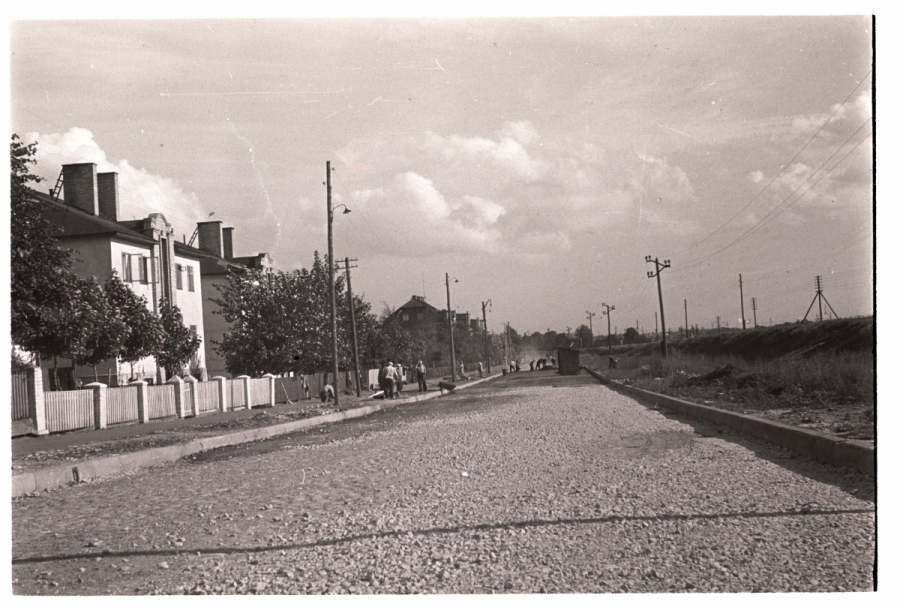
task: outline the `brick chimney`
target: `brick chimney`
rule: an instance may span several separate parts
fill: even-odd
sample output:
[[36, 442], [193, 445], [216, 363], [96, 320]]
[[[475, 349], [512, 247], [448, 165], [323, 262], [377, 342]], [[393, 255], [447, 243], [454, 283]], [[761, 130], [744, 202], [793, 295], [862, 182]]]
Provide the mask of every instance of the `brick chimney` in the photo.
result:
[[114, 172], [97, 173], [98, 199], [99, 215], [109, 220], [117, 222], [119, 209], [118, 184], [118, 174]]
[[223, 256], [222, 221], [216, 221], [198, 222], [198, 249], [211, 253], [221, 258]]
[[230, 260], [234, 258], [233, 253], [233, 234], [234, 228], [232, 227], [222, 229], [223, 249], [223, 258]]
[[80, 163], [62, 165], [63, 173], [64, 199], [66, 204], [80, 209], [95, 216], [99, 215], [98, 196], [98, 189], [96, 164], [92, 163]]

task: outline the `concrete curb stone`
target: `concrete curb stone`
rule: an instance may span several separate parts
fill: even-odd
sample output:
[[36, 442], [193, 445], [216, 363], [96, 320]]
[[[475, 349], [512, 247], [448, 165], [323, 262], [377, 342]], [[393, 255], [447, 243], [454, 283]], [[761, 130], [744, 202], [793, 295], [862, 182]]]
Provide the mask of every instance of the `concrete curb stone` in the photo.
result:
[[779, 445], [805, 457], [835, 466], [851, 468], [867, 475], [875, 476], [875, 449], [860, 441], [846, 439], [752, 416], [698, 404], [620, 383], [586, 367], [581, 366], [586, 372], [618, 392], [670, 408], [690, 418], [708, 421], [723, 425], [743, 434]]
[[[382, 410], [385, 405], [370, 405], [301, 420], [195, 440], [164, 447], [153, 448], [124, 454], [97, 458], [69, 464], [55, 466], [12, 476], [12, 497], [19, 497], [31, 493], [63, 487], [71, 483], [105, 477], [175, 461], [193, 454], [225, 446], [247, 443], [322, 425], [360, 417]], [[417, 394], [388, 404], [393, 405], [417, 402], [441, 396], [441, 391], [432, 391], [424, 394]], [[484, 378], [456, 385], [457, 391], [500, 376], [495, 374]], [[75, 474], [77, 468], [77, 481]]]

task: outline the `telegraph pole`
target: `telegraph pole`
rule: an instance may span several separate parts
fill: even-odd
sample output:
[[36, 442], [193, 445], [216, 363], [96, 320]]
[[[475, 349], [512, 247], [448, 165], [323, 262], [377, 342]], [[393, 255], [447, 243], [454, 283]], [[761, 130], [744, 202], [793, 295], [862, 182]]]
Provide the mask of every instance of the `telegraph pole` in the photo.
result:
[[335, 406], [338, 406], [340, 393], [337, 389], [338, 385], [338, 363], [336, 305], [333, 250], [333, 219], [331, 175], [330, 161], [326, 161], [326, 179], [328, 223], [327, 230], [329, 277], [329, 294], [332, 340], [332, 368]]
[[805, 322], [810, 310], [812, 309], [813, 303], [814, 305], [817, 299], [819, 303], [819, 320], [823, 322], [823, 314], [822, 301], [824, 300], [828, 307], [831, 311], [835, 318], [839, 319], [839, 317], [828, 302], [823, 293], [822, 282], [821, 276], [815, 276], [816, 288], [816, 293], [811, 304], [806, 313], [803, 320]]
[[744, 306], [742, 284], [742, 274], [739, 274], [740, 300], [741, 298], [741, 314], [742, 326], [743, 330], [746, 330], [746, 323], [744, 311]]
[[657, 312], [654, 312], [655, 326], [655, 339], [659, 341], [659, 325]]
[[350, 268], [355, 268], [350, 266], [350, 259], [345, 256], [345, 269], [347, 281], [347, 286], [349, 310], [351, 319], [351, 329], [353, 346], [354, 364], [356, 393], [358, 398], [361, 397], [360, 378], [360, 372], [358, 350], [358, 344], [355, 314], [352, 292]]
[[718, 333], [721, 333], [721, 327], [720, 320], [720, 316], [716, 316], [716, 324]]
[[485, 358], [487, 362], [487, 371], [489, 375], [491, 373], [490, 352], [489, 347], [488, 330], [486, 318], [486, 313], [487, 307], [491, 305], [491, 298], [486, 301], [481, 303], [483, 312], [484, 332], [484, 342]]
[[[448, 326], [450, 341], [451, 380], [452, 382], [456, 382], [455, 368], [456, 370], [455, 357], [455, 350], [453, 330], [453, 325], [451, 307], [450, 303], [449, 274], [445, 273], [447, 300], [447, 312]], [[454, 278], [455, 282], [459, 281]]]
[[754, 317], [754, 328], [758, 327], [757, 326], [757, 319], [756, 315], [757, 309], [757, 304], [756, 299], [754, 296], [752, 299], [752, 309]]
[[592, 312], [588, 311], [586, 311], [587, 316], [589, 321], [590, 329], [590, 342], [589, 347], [593, 347], [593, 334], [592, 319], [596, 314]]
[[662, 294], [661, 285], [660, 274], [662, 270], [670, 267], [670, 262], [668, 259], [661, 263], [658, 258], [654, 259], [649, 255], [645, 257], [645, 262], [653, 262], [655, 265], [655, 272], [647, 272], [648, 278], [656, 277], [657, 281], [660, 306], [660, 317], [662, 329], [662, 351], [663, 357], [667, 357], [667, 349], [666, 328], [664, 314], [663, 298]]
[[602, 307], [606, 307], [606, 315], [608, 322], [608, 355], [611, 359], [611, 345], [612, 339], [611, 322], [611, 318], [610, 311], [615, 310], [615, 306], [610, 306], [602, 302]]
[[685, 324], [685, 337], [689, 339], [689, 328], [688, 324], [687, 305], [687, 301], [685, 298], [684, 302]]

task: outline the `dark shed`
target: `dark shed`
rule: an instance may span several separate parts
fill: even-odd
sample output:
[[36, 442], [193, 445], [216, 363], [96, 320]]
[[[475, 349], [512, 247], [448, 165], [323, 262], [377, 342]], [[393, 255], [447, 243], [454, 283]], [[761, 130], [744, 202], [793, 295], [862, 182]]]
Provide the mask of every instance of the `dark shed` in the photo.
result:
[[574, 375], [579, 373], [580, 367], [580, 353], [578, 350], [567, 348], [558, 348], [558, 370], [560, 374], [567, 375]]

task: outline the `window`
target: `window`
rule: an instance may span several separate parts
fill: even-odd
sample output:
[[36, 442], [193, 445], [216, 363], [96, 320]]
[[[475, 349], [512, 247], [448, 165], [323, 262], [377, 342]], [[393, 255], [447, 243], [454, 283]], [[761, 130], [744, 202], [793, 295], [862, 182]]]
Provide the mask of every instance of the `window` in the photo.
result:
[[122, 253], [122, 268], [121, 279], [125, 282], [131, 282], [133, 281], [131, 261], [132, 255], [127, 253]]
[[148, 275], [147, 271], [148, 267], [148, 258], [141, 255], [138, 258], [138, 269], [139, 281], [142, 283], [148, 283]]
[[192, 266], [186, 266], [187, 274], [187, 287], [188, 291], [193, 292], [195, 291], [194, 280], [194, 270]]
[[409, 319], [410, 317], [408, 313], [403, 313], [402, 316], [402, 321], [409, 321]]
[[183, 266], [179, 264], [176, 264], [176, 289], [181, 290], [183, 289], [183, 281], [182, 276]]

